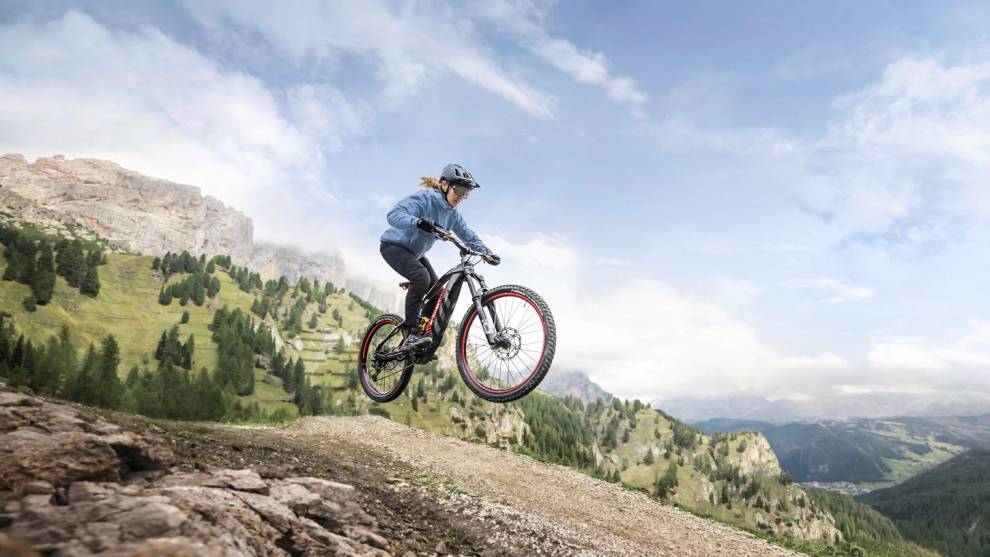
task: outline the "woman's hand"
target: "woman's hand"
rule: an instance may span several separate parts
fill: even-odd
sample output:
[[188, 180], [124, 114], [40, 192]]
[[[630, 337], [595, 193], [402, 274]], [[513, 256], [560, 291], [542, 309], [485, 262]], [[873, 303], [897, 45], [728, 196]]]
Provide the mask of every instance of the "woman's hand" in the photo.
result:
[[420, 218], [417, 222], [416, 226], [421, 230], [427, 233], [431, 233], [435, 231], [437, 227], [435, 223], [429, 219], [425, 218]]

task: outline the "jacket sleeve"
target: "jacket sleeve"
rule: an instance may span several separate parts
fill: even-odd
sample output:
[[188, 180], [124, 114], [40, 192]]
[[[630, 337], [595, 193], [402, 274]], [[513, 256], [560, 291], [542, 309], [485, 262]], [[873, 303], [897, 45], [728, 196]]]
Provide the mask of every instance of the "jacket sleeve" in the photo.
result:
[[491, 250], [486, 247], [480, 239], [466, 224], [460, 213], [455, 213], [455, 218], [453, 230], [468, 246], [482, 253], [488, 254], [492, 254]]
[[415, 228], [418, 221], [421, 216], [426, 214], [426, 208], [422, 197], [417, 194], [413, 194], [397, 202], [395, 206], [390, 210], [387, 216], [387, 220], [390, 225], [400, 229], [410, 229]]

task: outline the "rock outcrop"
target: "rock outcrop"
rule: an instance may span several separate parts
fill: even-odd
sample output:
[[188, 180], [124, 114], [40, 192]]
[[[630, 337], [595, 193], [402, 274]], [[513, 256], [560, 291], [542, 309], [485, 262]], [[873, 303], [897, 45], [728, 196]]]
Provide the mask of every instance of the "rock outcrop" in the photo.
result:
[[374, 519], [356, 502], [353, 486], [313, 477], [288, 477], [272, 468], [233, 470], [204, 467], [196, 472], [172, 468], [175, 458], [167, 443], [152, 435], [134, 433], [98, 419], [90, 419], [70, 408], [18, 393], [0, 391], [0, 554], [30, 555], [45, 554], [76, 555], [195, 555], [199, 556], [254, 555], [349, 555], [389, 556], [392, 545], [382, 535]]
[[31, 165], [20, 155], [0, 156], [0, 186], [52, 212], [61, 214], [111, 242], [138, 253], [159, 254], [166, 250], [213, 254], [230, 254], [235, 260], [246, 261], [251, 256], [253, 227], [250, 219], [214, 198], [202, 195], [199, 188], [145, 176], [108, 161], [90, 159], [40, 158]]

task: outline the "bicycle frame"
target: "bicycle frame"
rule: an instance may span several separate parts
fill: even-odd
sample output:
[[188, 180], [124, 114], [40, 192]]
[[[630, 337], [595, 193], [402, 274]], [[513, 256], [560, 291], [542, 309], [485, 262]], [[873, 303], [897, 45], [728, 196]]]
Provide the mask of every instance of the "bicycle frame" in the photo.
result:
[[[484, 311], [481, 302], [484, 295], [488, 290], [483, 277], [476, 272], [470, 257], [482, 255], [469, 248], [447, 231], [443, 231], [439, 238], [451, 241], [460, 248], [461, 262], [438, 278], [423, 297], [421, 301], [425, 309], [427, 303], [434, 295], [438, 296], [424, 331], [432, 336], [432, 344], [428, 350], [417, 355], [418, 360], [431, 357], [439, 347], [460, 294], [463, 284], [467, 282], [471, 295], [473, 304], [477, 312], [489, 344], [494, 346], [500, 343], [499, 334], [502, 330], [502, 325], [494, 309], [490, 307], [488, 313], [490, 320]], [[381, 355], [381, 361], [385, 362], [409, 356], [400, 349]], [[378, 357], [378, 349], [399, 332], [400, 326], [392, 332], [375, 347], [376, 360]]]

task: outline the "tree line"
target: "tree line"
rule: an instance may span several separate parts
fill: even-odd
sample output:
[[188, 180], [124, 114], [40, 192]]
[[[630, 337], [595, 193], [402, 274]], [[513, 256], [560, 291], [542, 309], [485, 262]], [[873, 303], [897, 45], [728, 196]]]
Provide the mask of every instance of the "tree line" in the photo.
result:
[[82, 294], [96, 298], [100, 290], [98, 267], [106, 262], [104, 254], [98, 249], [84, 251], [82, 242], [77, 239], [69, 240], [60, 238], [53, 242], [46, 238], [36, 240], [16, 228], [0, 225], [0, 241], [4, 246], [6, 268], [1, 279], [20, 282], [30, 287], [31, 293], [21, 302], [27, 311], [34, 312], [39, 305], [47, 305], [53, 296], [56, 276], [62, 276], [71, 287], [78, 288]]
[[166, 282], [171, 275], [178, 273], [185, 273], [189, 275], [179, 282], [163, 285], [160, 290], [158, 300], [161, 305], [170, 305], [173, 299], [179, 299], [179, 304], [185, 306], [191, 299], [196, 306], [202, 306], [208, 298], [213, 298], [219, 293], [221, 286], [218, 277], [212, 276], [216, 269], [216, 260], [225, 261], [229, 260], [229, 256], [218, 256], [207, 261], [206, 256], [201, 254], [198, 258], [191, 255], [188, 251], [184, 251], [179, 254], [168, 252], [162, 257], [155, 257], [152, 263], [152, 269], [162, 272]]

